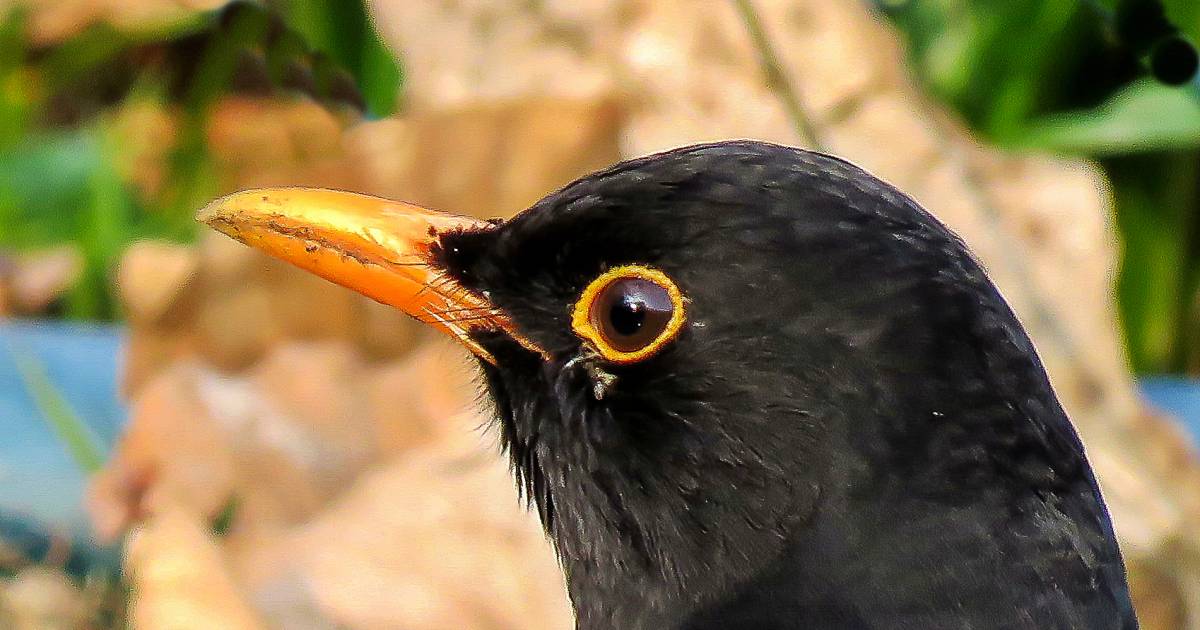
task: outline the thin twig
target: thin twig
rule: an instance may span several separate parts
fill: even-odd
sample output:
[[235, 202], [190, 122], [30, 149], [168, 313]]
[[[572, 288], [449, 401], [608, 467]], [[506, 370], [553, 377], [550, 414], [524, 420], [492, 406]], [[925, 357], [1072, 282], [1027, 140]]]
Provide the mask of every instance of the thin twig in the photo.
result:
[[750, 0], [733, 0], [759, 58], [759, 64], [769, 87], [775, 92], [782, 102], [802, 143], [811, 148], [818, 150], [824, 150], [820, 137], [803, 106], [797, 91], [785, 73], [772, 44], [763, 27], [757, 11]]

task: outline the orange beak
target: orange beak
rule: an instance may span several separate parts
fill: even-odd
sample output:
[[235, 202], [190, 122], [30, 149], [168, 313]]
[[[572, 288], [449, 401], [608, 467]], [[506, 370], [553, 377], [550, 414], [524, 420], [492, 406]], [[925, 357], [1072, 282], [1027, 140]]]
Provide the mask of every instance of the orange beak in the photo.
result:
[[520, 335], [509, 318], [481, 296], [466, 289], [436, 265], [432, 251], [442, 234], [455, 231], [489, 229], [491, 225], [481, 220], [427, 209], [405, 203], [352, 193], [318, 189], [280, 188], [239, 192], [214, 201], [198, 213], [197, 219], [241, 242], [402, 311], [454, 337], [481, 358], [495, 364], [495, 358], [472, 338], [471, 333], [483, 330], [502, 331], [527, 348], [547, 357], [547, 353]]

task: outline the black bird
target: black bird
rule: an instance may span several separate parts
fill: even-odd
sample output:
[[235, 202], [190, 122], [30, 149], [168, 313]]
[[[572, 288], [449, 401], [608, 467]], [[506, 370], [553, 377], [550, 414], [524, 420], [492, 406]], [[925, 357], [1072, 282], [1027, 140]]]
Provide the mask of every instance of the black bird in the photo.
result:
[[537, 510], [562, 562], [579, 629], [987, 628], [1088, 629], [1137, 627], [1114, 531], [1084, 451], [1022, 326], [961, 240], [906, 195], [850, 164], [826, 155], [758, 142], [740, 141], [693, 146], [621, 163], [569, 184], [509, 221], [478, 221], [369, 197], [308, 189], [249, 191], [214, 202], [199, 217], [227, 234], [413, 314], [460, 339], [477, 354], [519, 486]]

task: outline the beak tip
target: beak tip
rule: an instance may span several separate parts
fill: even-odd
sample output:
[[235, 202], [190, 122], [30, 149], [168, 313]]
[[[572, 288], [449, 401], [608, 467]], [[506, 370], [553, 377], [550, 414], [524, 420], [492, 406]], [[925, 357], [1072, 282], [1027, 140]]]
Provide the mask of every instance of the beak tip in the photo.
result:
[[203, 224], [216, 231], [231, 237], [235, 237], [234, 228], [227, 209], [222, 206], [222, 200], [217, 200], [206, 206], [196, 213], [195, 217], [196, 221]]
[[220, 205], [222, 200], [216, 200], [205, 206], [196, 213], [195, 218], [197, 222], [205, 224], [211, 227], [216, 220], [220, 213]]
[[216, 199], [210, 202], [202, 208], [196, 213], [195, 218], [198, 222], [214, 227], [214, 223], [219, 223], [224, 219], [228, 219], [233, 210], [234, 204], [232, 203], [235, 197], [245, 193], [234, 193]]
[[212, 201], [199, 210], [195, 215], [195, 220], [217, 231], [239, 240], [237, 233], [239, 224], [244, 223], [249, 217], [248, 213], [253, 214], [253, 206], [249, 200], [262, 196], [258, 190], [246, 190], [221, 197]]

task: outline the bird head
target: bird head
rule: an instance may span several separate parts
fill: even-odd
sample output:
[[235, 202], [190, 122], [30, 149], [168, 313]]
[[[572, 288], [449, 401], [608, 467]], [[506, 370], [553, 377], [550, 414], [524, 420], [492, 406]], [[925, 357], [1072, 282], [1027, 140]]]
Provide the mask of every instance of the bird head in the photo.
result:
[[578, 608], [584, 591], [614, 593], [626, 588], [643, 600], [704, 602], [765, 567], [827, 508], [890, 492], [966, 504], [1004, 484], [1055, 483], [1078, 472], [1077, 442], [1065, 420], [1043, 423], [1035, 408], [1059, 408], [1028, 340], [995, 289], [958, 239], [909, 198], [852, 165], [828, 156], [764, 143], [731, 142], [695, 146], [625, 162], [573, 182], [508, 221], [482, 221], [348, 193], [301, 189], [248, 191], [217, 200], [198, 217], [226, 234], [402, 310], [458, 339], [476, 355], [520, 486], [557, 546]]

